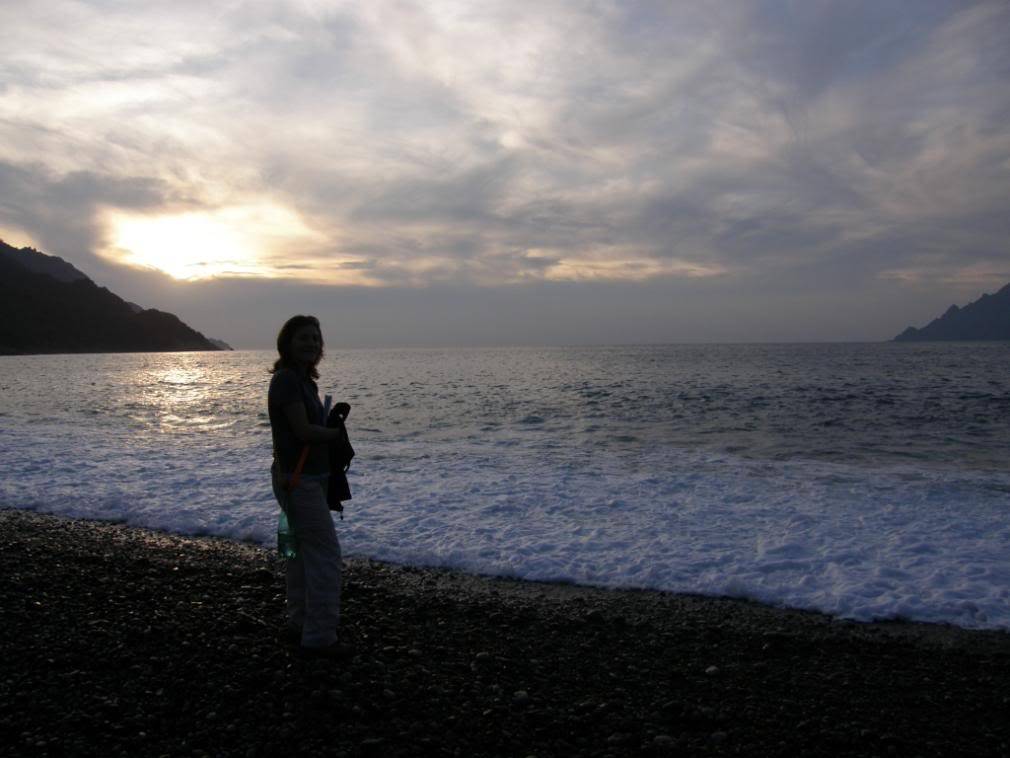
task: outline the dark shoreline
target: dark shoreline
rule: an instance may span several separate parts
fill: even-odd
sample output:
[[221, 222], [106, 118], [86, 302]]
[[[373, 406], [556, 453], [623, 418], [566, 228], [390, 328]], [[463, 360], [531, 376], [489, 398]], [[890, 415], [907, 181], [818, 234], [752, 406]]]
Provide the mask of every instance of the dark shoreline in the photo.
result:
[[344, 627], [358, 654], [348, 663], [305, 661], [278, 641], [282, 587], [279, 565], [268, 550], [224, 540], [175, 536], [118, 525], [0, 510], [0, 624], [0, 730], [9, 735], [0, 746], [1, 755], [272, 755], [286, 752], [340, 755], [694, 755], [1010, 755], [1010, 634], [915, 623], [857, 623], [740, 600], [523, 582], [357, 560], [346, 562]]

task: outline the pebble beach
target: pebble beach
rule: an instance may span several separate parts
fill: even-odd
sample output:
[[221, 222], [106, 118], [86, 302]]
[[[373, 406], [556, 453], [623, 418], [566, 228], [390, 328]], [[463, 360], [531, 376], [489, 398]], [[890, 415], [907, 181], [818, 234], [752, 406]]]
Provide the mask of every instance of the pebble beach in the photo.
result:
[[526, 582], [352, 559], [346, 563], [343, 635], [356, 650], [350, 661], [306, 660], [282, 641], [282, 566], [271, 550], [215, 538], [176, 536], [114, 524], [3, 509], [0, 513], [1, 606], [0, 723], [2, 755], [267, 756], [285, 753], [366, 756], [850, 755], [993, 756], [1010, 754], [1010, 634], [903, 622], [861, 623], [731, 599]]

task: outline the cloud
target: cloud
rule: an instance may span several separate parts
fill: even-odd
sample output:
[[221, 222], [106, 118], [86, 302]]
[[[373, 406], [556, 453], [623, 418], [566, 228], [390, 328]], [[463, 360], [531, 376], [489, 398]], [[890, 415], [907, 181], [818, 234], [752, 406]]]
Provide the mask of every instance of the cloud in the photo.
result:
[[510, 286], [565, 281], [678, 283], [725, 279], [779, 292], [783, 282], [813, 292], [833, 292], [843, 281], [855, 298], [879, 285], [926, 288], [957, 282], [997, 285], [1005, 267], [1010, 172], [1010, 8], [1002, 1], [677, 3], [649, 2], [335, 2], [309, 0], [230, 4], [43, 1], [0, 11], [8, 39], [0, 71], [0, 227], [17, 227], [54, 251], [100, 251], [114, 239], [109, 210], [161, 215], [201, 212], [224, 218], [239, 208], [273, 206], [312, 230], [307, 238], [270, 238], [260, 256], [277, 276], [371, 287]]
[[153, 177], [104, 175], [89, 171], [78, 171], [56, 176], [39, 164], [18, 165], [0, 161], [0, 222], [0, 226], [23, 231], [48, 252], [76, 258], [84, 252], [93, 251], [105, 242], [100, 221], [100, 208], [107, 206], [129, 209], [153, 209], [162, 207], [166, 200], [162, 181]]

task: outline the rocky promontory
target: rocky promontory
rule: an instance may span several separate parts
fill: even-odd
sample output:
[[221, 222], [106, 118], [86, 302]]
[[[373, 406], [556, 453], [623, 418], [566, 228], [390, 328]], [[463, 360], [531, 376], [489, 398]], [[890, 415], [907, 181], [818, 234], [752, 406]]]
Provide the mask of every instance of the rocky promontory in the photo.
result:
[[951, 305], [945, 313], [921, 329], [910, 327], [893, 339], [897, 341], [1010, 341], [1010, 283], [994, 294], [984, 294], [977, 300], [963, 307]]
[[172, 314], [154, 309], [144, 309], [99, 286], [68, 262], [27, 247], [18, 249], [0, 241], [0, 354], [123, 352], [216, 350], [223, 349]]

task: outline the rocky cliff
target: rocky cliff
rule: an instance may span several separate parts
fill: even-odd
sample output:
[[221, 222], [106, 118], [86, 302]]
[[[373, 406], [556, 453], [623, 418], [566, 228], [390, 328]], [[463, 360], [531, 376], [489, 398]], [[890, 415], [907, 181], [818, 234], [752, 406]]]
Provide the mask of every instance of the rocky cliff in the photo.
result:
[[1010, 283], [994, 294], [984, 294], [977, 300], [963, 307], [953, 305], [941, 316], [920, 329], [909, 327], [894, 339], [898, 341], [974, 341], [987, 340], [992, 341], [1005, 340], [1010, 341]]
[[143, 309], [124, 300], [107, 289], [97, 285], [75, 267], [59, 258], [28, 248], [17, 249], [0, 240], [0, 354], [217, 350], [222, 349], [172, 314], [152, 309]]

